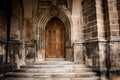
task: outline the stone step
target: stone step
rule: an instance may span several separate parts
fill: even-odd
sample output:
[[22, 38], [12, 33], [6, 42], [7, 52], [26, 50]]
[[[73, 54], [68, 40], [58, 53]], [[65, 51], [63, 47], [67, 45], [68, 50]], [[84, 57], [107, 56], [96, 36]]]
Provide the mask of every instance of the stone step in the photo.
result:
[[65, 61], [65, 58], [47, 58], [44, 60], [49, 61]]
[[54, 65], [58, 64], [62, 65], [67, 64], [77, 64], [77, 63], [69, 61], [45, 61], [38, 63], [39, 62], [35, 63], [32, 64], [36, 65], [48, 65], [46, 64], [51, 65], [56, 64]]
[[23, 72], [19, 73], [16, 72], [12, 73], [8, 73], [4, 76], [7, 77], [16, 77], [23, 78], [27, 78], [40, 77], [38, 78], [45, 77], [55, 77], [58, 78], [56, 77], [63, 78], [74, 78], [87, 77], [91, 77], [97, 75], [95, 73], [91, 72], [75, 73], [21, 73]]
[[20, 72], [33, 73], [51, 73], [49, 72], [53, 73], [56, 72], [63, 73], [68, 72], [66, 73], [70, 72], [74, 72], [76, 73], [83, 72], [91, 72], [93, 70], [89, 68], [54, 68], [48, 69], [50, 68], [43, 68], [45, 69], [41, 68], [40, 69], [38, 68], [39, 69], [33, 68], [29, 68], [31, 69], [25, 68], [21, 68], [23, 69], [17, 69], [13, 72]]
[[58, 63], [60, 62], [56, 63], [54, 62], [52, 63], [32, 63], [32, 65], [66, 65], [77, 64], [77, 63], [68, 62], [66, 63]]
[[7, 78], [3, 80], [99, 80], [99, 77], [93, 77], [81, 78], [18, 78], [12, 77], [14, 78]]
[[70, 65], [29, 65], [21, 66], [21, 68], [83, 68], [88, 67], [82, 64], [73, 64], [75, 65], [72, 64]]
[[96, 73], [92, 72], [92, 69], [83, 64], [79, 64], [74, 62], [66, 61], [44, 61], [40, 63], [27, 64], [29, 65], [27, 65], [21, 66], [21, 69], [18, 69], [13, 72], [9, 73], [8, 73], [4, 76], [7, 77], [5, 80], [29, 80], [27, 79], [32, 80], [98, 80], [99, 77], [96, 77]]

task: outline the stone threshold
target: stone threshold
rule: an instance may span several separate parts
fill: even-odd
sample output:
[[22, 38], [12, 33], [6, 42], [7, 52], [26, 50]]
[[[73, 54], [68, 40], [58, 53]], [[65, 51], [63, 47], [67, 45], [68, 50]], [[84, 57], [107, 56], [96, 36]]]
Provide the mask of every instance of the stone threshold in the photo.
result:
[[45, 58], [45, 61], [64, 61], [66, 59], [64, 58]]

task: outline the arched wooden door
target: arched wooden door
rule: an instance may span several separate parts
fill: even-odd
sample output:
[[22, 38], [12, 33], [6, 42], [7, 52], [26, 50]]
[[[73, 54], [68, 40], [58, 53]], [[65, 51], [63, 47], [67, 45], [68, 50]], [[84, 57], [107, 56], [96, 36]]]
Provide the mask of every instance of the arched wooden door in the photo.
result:
[[57, 18], [52, 18], [47, 24], [45, 32], [46, 32], [45, 39], [46, 37], [45, 41], [46, 39], [45, 43], [46, 41], [45, 46], [46, 44], [45, 49], [46, 49], [45, 51], [46, 55], [45, 53], [46, 58], [64, 58], [65, 56], [65, 50], [64, 52], [65, 48], [64, 50], [65, 46], [64, 47], [65, 43], [65, 31], [63, 22]]

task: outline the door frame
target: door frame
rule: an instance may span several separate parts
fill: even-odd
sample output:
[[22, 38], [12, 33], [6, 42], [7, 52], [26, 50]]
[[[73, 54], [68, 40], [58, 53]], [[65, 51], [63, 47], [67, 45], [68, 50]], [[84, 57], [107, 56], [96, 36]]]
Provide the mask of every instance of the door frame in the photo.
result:
[[[55, 17], [51, 19], [47, 22], [47, 23], [45, 27], [45, 60], [65, 60], [66, 56], [66, 46], [65, 33], [66, 32], [65, 29], [65, 25], [64, 24], [59, 18]], [[62, 24], [64, 26], [62, 26], [64, 29], [64, 37], [63, 35], [64, 39], [64, 57], [62, 58], [46, 58], [46, 33], [47, 29], [46, 29], [49, 22], [50, 21], [55, 18], [58, 19]], [[53, 28], [52, 30], [54, 30]], [[55, 30], [56, 30], [56, 29], [55, 28]]]
[[74, 58], [73, 53], [72, 45], [73, 47], [72, 42], [71, 34], [72, 30], [71, 31], [72, 27], [73, 23], [72, 25], [72, 20], [69, 16], [65, 15], [67, 14], [61, 11], [59, 15], [57, 16], [52, 16], [50, 15], [48, 10], [46, 10], [45, 13], [42, 14], [38, 16], [37, 20], [36, 21], [36, 31], [37, 37], [36, 35], [37, 45], [37, 59], [36, 59], [38, 62], [42, 60], [43, 62], [45, 59], [45, 31], [46, 25], [50, 19], [54, 18], [55, 17], [56, 17], [61, 20], [64, 24], [65, 30], [65, 60], [72, 61], [73, 61], [73, 56]]

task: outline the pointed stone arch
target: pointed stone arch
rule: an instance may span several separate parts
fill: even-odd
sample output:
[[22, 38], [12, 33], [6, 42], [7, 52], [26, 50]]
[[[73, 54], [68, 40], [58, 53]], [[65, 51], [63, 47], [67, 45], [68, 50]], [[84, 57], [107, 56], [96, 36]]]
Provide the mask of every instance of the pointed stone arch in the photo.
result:
[[65, 45], [66, 49], [69, 48], [71, 48], [71, 31], [72, 21], [69, 16], [65, 16], [69, 14], [64, 12], [65, 11], [60, 11], [59, 15], [57, 16], [51, 16], [49, 12], [49, 10], [45, 10], [44, 13], [40, 14], [36, 22], [36, 28], [37, 26], [36, 31], [37, 36], [36, 39], [37, 37], [38, 50], [42, 51], [43, 53], [44, 51], [43, 55], [45, 52], [44, 53], [45, 49], [45, 29], [46, 25], [50, 19], [54, 18], [52, 17], [57, 17], [58, 18], [64, 23], [65, 29], [65, 38], [66, 44]]
[[[71, 24], [71, 19], [67, 17], [63, 11], [62, 10], [58, 16], [51, 16], [49, 12], [49, 10], [45, 11], [44, 13], [40, 15], [37, 21], [37, 36], [38, 34], [37, 39], [41, 38], [39, 37], [44, 34], [45, 28], [46, 25], [48, 21], [54, 17], [56, 17], [60, 19], [64, 24], [65, 26], [65, 31], [68, 32], [64, 35], [67, 37], [65, 37], [67, 41], [71, 41], [71, 28], [72, 22]], [[44, 47], [45, 46], [41, 47], [44, 48]]]

